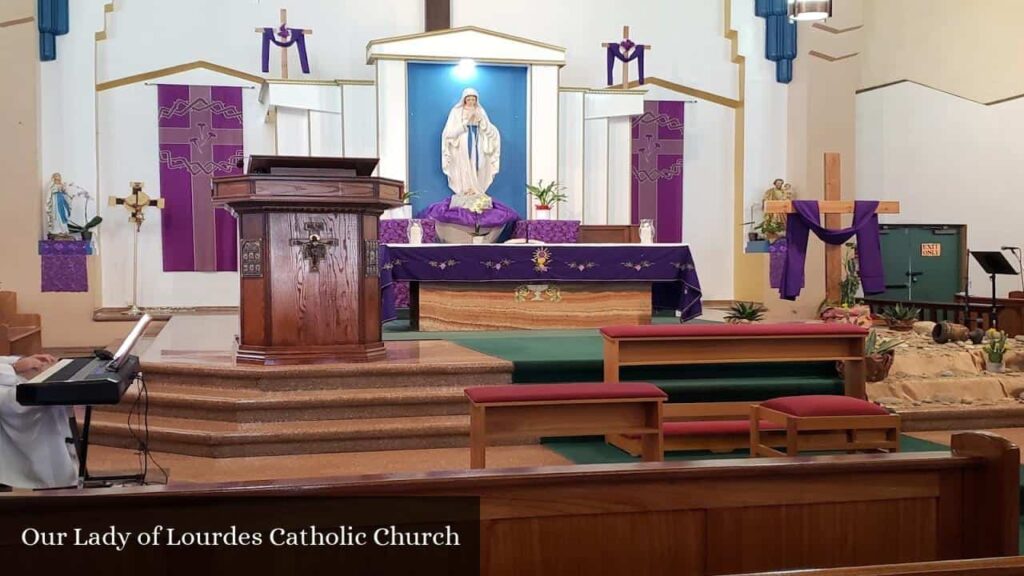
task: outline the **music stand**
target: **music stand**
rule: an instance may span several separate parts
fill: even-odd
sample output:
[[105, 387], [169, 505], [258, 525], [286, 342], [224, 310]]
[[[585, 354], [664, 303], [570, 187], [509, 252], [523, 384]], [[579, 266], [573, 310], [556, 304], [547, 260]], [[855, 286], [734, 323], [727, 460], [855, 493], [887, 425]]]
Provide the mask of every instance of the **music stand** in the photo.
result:
[[1011, 275], [1016, 276], [1018, 272], [1000, 251], [971, 251], [970, 253], [986, 273], [991, 276], [992, 296], [991, 300], [992, 306], [991, 312], [992, 322], [992, 327], [998, 327], [997, 310], [996, 285], [996, 275]]

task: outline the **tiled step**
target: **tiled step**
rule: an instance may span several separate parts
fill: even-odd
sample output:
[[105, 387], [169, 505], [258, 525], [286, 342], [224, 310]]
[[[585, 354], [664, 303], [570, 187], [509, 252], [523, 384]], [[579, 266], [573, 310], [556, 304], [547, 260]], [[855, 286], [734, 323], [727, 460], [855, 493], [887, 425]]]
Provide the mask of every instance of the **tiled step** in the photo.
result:
[[[462, 386], [431, 386], [392, 388], [269, 391], [246, 388], [220, 388], [174, 385], [148, 386], [149, 415], [242, 423], [325, 420], [435, 416], [468, 414], [468, 403]], [[139, 395], [137, 387], [133, 387], [125, 395], [119, 405], [96, 409], [103, 412], [127, 413], [134, 408]]]
[[[468, 446], [469, 416], [442, 416], [247, 423], [238, 423], [156, 416], [150, 415], [148, 434], [150, 449], [157, 451], [212, 457], [235, 457], [311, 453], [392, 450]], [[126, 414], [105, 412], [94, 414], [91, 431], [93, 440], [103, 445], [137, 449], [139, 443], [128, 430]], [[141, 424], [133, 418], [133, 428], [136, 436], [145, 436]], [[516, 439], [513, 443], [526, 443], [532, 439]]]

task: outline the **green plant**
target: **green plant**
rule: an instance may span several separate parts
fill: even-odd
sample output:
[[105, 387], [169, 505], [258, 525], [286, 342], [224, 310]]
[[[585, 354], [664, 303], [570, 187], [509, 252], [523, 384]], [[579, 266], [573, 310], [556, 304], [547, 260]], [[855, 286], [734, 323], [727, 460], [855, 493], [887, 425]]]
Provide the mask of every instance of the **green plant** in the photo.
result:
[[999, 331], [989, 330], [989, 341], [984, 345], [983, 349], [989, 362], [996, 364], [1002, 364], [1006, 350], [1007, 340], [1007, 334], [1003, 331]]
[[735, 302], [729, 306], [729, 312], [725, 315], [724, 319], [729, 322], [758, 322], [762, 320], [767, 309], [761, 303], [747, 302]]
[[560, 191], [566, 188], [559, 185], [555, 180], [546, 185], [541, 178], [536, 186], [527, 184], [528, 193], [536, 199], [538, 209], [549, 209], [556, 204], [560, 202], [564, 202], [568, 197]]
[[856, 295], [861, 285], [855, 247], [854, 243], [847, 243], [846, 246], [848, 250], [844, 255], [844, 276], [840, 283], [840, 305], [846, 307], [853, 307], [856, 303]]
[[865, 341], [864, 353], [866, 357], [876, 356], [894, 352], [895, 349], [906, 341], [903, 340], [880, 338], [875, 330], [871, 329]]
[[87, 233], [91, 234], [91, 230], [97, 226], [102, 222], [102, 217], [98, 216], [95, 216], [83, 225], [72, 222], [68, 222], [68, 230], [72, 233], [82, 234]]
[[411, 204], [412, 200], [420, 196], [420, 191], [414, 191], [404, 190], [401, 199], [404, 204]]
[[785, 230], [785, 226], [782, 221], [774, 219], [766, 219], [753, 228], [758, 231], [759, 231], [766, 236], [777, 235], [781, 233]]
[[886, 320], [895, 323], [900, 323], [912, 321], [916, 321], [920, 312], [919, 308], [898, 303], [894, 306], [886, 306], [883, 310], [881, 316]]

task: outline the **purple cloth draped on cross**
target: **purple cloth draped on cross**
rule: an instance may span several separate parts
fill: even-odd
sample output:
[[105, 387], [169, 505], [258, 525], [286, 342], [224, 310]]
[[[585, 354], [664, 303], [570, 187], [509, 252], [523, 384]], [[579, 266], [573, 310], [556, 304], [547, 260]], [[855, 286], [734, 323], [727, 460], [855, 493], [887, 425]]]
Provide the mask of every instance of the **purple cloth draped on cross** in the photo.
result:
[[270, 42], [281, 48], [287, 48], [293, 45], [297, 45], [301, 68], [303, 73], [309, 74], [310, 72], [303, 29], [287, 28], [282, 27], [282, 37], [287, 38], [291, 38], [284, 41], [278, 41], [275, 35], [274, 29], [269, 27], [263, 27], [262, 54], [262, 72], [269, 73]]
[[831, 230], [821, 226], [818, 202], [813, 200], [792, 201], [794, 211], [788, 215], [786, 233], [788, 245], [779, 291], [781, 298], [794, 301], [805, 284], [804, 267], [810, 230], [828, 244], [839, 245], [856, 235], [860, 277], [865, 295], [885, 292], [885, 288], [877, 213], [878, 201], [856, 201], [852, 228]]
[[[644, 59], [645, 45], [637, 45], [628, 39], [620, 43], [609, 43], [607, 46], [607, 85], [613, 85], [613, 72], [614, 64], [616, 60], [626, 63], [637, 60], [639, 80], [639, 84], [643, 85], [645, 83], [644, 70]], [[629, 50], [635, 48], [630, 56], [625, 56]]]

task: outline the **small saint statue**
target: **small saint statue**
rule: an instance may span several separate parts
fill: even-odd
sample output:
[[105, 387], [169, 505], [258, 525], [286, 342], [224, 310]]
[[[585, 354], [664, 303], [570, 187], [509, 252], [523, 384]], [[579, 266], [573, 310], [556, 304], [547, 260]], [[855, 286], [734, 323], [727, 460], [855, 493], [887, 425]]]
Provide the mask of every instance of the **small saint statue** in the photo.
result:
[[71, 198], [63, 181], [60, 173], [53, 173], [48, 186], [47, 211], [47, 237], [52, 240], [67, 240], [72, 239], [68, 226], [71, 216]]
[[480, 103], [478, 92], [472, 88], [466, 88], [457, 104], [451, 109], [442, 134], [442, 170], [448, 179], [449, 186], [454, 195], [449, 203], [452, 208], [471, 208], [482, 195], [485, 199], [485, 208], [489, 209], [493, 206], [487, 192], [500, 168], [501, 143], [499, 130], [490, 120], [486, 111]]
[[[791, 185], [780, 178], [774, 180], [772, 188], [765, 191], [762, 200], [762, 211], [766, 202], [771, 201], [788, 201], [793, 199], [793, 193]], [[764, 214], [764, 221], [767, 228], [769, 224], [775, 224], [774, 229], [780, 231], [776, 234], [780, 236], [784, 235], [786, 224], [786, 214]]]

